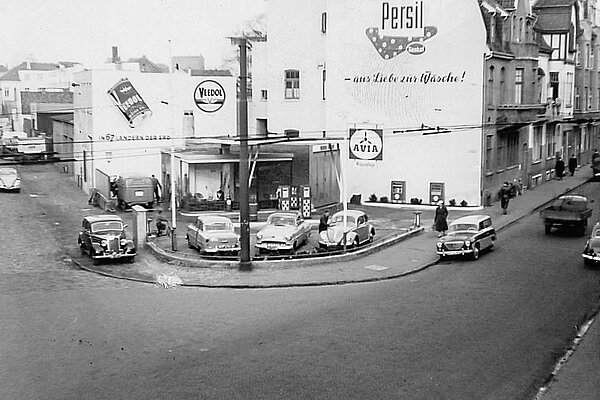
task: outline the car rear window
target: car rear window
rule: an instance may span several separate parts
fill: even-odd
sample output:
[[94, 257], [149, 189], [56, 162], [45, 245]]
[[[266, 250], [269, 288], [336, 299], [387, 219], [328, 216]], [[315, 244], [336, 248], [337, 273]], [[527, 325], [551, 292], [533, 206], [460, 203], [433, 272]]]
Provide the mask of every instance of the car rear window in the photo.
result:
[[232, 229], [232, 224], [225, 222], [217, 222], [213, 223], [207, 224], [206, 223], [204, 231], [228, 231]]

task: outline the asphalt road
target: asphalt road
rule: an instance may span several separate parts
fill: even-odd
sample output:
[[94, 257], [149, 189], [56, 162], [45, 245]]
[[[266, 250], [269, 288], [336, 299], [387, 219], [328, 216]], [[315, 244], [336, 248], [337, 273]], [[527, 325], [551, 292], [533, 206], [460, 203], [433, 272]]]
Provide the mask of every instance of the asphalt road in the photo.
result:
[[[20, 194], [1, 194], [0, 212], [11, 233], [0, 235], [0, 391], [1, 399], [444, 399], [531, 399], [577, 331], [577, 326], [596, 305], [600, 294], [600, 269], [584, 267], [580, 255], [585, 238], [562, 233], [546, 235], [536, 214], [501, 232], [495, 251], [482, 255], [479, 261], [449, 260], [417, 274], [400, 279], [375, 283], [327, 287], [254, 290], [180, 288], [167, 290], [152, 285], [109, 279], [75, 269], [68, 258], [78, 231], [79, 214], [86, 214], [85, 206], [76, 209], [71, 200], [78, 188], [47, 184], [54, 173], [37, 165], [23, 167], [24, 191]], [[584, 188], [590, 198], [600, 198], [600, 184]], [[592, 222], [600, 218], [600, 203], [596, 203]]]

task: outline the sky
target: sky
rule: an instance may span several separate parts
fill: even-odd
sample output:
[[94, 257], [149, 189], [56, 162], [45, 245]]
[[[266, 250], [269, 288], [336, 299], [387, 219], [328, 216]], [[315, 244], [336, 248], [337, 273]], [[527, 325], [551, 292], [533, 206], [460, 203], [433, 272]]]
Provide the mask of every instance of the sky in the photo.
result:
[[0, 13], [2, 20], [2, 29], [0, 33], [0, 63], [11, 68], [26, 60], [41, 62], [76, 61], [90, 67], [106, 62], [111, 56], [113, 46], [117, 46], [121, 60], [146, 56], [152, 61], [169, 65], [169, 56], [191, 56], [203, 54], [206, 68], [217, 68], [222, 65], [222, 59], [231, 55], [233, 50], [227, 37], [239, 33], [244, 26], [266, 10], [266, 0], [0, 0]]

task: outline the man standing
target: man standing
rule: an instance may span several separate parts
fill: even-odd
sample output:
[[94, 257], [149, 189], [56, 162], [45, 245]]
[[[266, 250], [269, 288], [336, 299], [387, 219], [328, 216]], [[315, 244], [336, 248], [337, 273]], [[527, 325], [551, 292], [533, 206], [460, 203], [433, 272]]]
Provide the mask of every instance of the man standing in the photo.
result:
[[509, 201], [511, 197], [511, 188], [508, 181], [505, 181], [498, 193], [501, 203], [501, 207], [503, 211], [503, 214], [506, 216], [509, 203]]
[[577, 167], [578, 162], [577, 161], [577, 157], [576, 159], [575, 154], [572, 154], [570, 160], [569, 158], [568, 167], [570, 173], [572, 177], [573, 175], [574, 177], [574, 173]]
[[564, 175], [565, 164], [561, 157], [559, 155], [555, 164], [555, 170], [557, 179], [562, 180], [562, 178]]
[[156, 198], [156, 202], [159, 203], [161, 202], [160, 198], [159, 187], [162, 192], [162, 187], [160, 183], [156, 177], [154, 176], [156, 175], [152, 175], [151, 178], [153, 186], [153, 190], [155, 198]]

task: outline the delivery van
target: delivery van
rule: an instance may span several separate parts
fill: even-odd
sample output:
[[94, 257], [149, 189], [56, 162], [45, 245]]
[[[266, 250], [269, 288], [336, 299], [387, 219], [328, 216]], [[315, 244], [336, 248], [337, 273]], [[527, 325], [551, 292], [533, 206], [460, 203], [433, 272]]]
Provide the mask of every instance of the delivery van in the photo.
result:
[[119, 177], [117, 180], [117, 192], [118, 206], [124, 209], [129, 208], [134, 205], [141, 205], [151, 209], [154, 204], [154, 197], [153, 184], [150, 177]]

